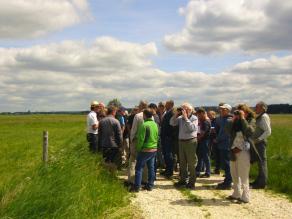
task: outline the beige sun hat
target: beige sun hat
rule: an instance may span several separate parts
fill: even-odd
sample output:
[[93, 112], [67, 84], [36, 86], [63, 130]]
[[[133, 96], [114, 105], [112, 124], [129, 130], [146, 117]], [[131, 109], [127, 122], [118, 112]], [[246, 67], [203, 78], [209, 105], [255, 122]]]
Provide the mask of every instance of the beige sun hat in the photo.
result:
[[98, 104], [98, 101], [92, 101], [91, 104], [91, 106], [98, 106], [99, 102]]

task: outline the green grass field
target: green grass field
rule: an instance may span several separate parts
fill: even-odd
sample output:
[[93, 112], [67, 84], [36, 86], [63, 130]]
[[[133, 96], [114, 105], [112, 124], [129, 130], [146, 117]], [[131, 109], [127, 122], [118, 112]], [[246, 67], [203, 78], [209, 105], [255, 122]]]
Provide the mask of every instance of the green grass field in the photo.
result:
[[[101, 164], [101, 158], [88, 152], [87, 143], [85, 139], [85, 116], [57, 115], [32, 115], [27, 116], [0, 116], [0, 213], [0, 218], [130, 218], [135, 217], [136, 210], [129, 208], [129, 195], [117, 178], [104, 169]], [[269, 139], [268, 148], [269, 188], [277, 192], [285, 193], [292, 199], [292, 115], [273, 115], [272, 120], [272, 135]], [[48, 165], [44, 166], [41, 160], [42, 154], [42, 130], [49, 130], [49, 147], [50, 161]], [[254, 166], [252, 176], [256, 170]]]
[[[87, 143], [85, 139], [85, 116], [75, 116], [65, 115], [61, 116], [45, 115], [40, 116], [35, 115], [33, 116], [0, 116], [0, 127], [1, 131], [0, 140], [0, 201], [0, 218], [119, 218], [132, 217], [134, 211], [128, 205], [130, 196], [116, 177], [112, 175], [101, 166], [101, 158], [88, 152]], [[47, 167], [42, 164], [42, 130], [49, 130], [49, 149], [50, 161]]]

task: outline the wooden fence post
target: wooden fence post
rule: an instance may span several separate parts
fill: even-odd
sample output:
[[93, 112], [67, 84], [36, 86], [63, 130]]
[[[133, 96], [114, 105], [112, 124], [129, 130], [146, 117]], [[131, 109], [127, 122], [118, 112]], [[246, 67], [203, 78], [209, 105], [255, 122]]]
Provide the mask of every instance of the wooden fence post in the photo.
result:
[[45, 162], [45, 164], [48, 160], [48, 131], [43, 131], [43, 162]]

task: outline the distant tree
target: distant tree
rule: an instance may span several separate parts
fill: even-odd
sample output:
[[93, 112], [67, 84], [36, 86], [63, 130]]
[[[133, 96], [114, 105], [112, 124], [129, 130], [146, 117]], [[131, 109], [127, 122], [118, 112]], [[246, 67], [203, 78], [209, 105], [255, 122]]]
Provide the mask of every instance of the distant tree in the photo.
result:
[[115, 99], [110, 100], [107, 105], [109, 107], [110, 106], [114, 106], [118, 108], [119, 108], [123, 105], [122, 104], [117, 98], [113, 98]]

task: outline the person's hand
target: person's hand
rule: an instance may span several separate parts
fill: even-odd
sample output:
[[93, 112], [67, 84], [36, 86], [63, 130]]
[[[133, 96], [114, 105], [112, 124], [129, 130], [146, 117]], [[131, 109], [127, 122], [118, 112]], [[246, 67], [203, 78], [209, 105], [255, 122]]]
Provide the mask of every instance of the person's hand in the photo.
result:
[[239, 110], [239, 115], [240, 119], [245, 119], [245, 112], [243, 110]]
[[185, 109], [182, 109], [182, 115], [185, 120], [189, 119], [188, 118], [187, 113]]
[[254, 144], [257, 144], [261, 142], [261, 140], [259, 139], [255, 139], [254, 142]]

